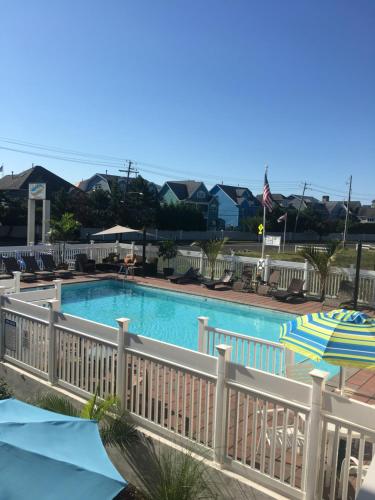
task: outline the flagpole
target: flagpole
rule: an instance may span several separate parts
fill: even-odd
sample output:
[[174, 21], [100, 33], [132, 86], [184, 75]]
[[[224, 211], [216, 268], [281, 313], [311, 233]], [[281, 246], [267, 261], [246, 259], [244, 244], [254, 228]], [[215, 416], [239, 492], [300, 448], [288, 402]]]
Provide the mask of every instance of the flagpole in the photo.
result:
[[[265, 249], [265, 244], [266, 226], [266, 207], [264, 203], [263, 205], [263, 231], [262, 248], [261, 259], [264, 259]], [[266, 165], [265, 168], [265, 176], [267, 176], [268, 170], [268, 165]]]

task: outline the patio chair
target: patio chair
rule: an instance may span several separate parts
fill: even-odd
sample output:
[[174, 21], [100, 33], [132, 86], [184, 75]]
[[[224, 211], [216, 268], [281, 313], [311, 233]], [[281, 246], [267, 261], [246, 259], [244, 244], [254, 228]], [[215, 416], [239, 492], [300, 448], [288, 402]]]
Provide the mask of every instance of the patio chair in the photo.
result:
[[[356, 475], [358, 480], [359, 480], [361, 484], [367, 473], [370, 466], [363, 464], [361, 470], [361, 476], [359, 479], [358, 476], [360, 467], [359, 466], [359, 461], [356, 457], [350, 456], [349, 459], [348, 472], [347, 476], [348, 482], [351, 475]], [[340, 470], [338, 495], [341, 499], [343, 492], [345, 470], [347, 466], [347, 460], [348, 459], [344, 458], [341, 464]]]
[[176, 284], [183, 284], [199, 282], [201, 281], [201, 278], [199, 274], [199, 270], [192, 267], [191, 267], [183, 274], [177, 275], [173, 275], [168, 277], [169, 281]]
[[303, 280], [297, 278], [293, 278], [290, 283], [286, 291], [276, 290], [278, 291], [273, 292], [272, 297], [277, 300], [286, 302], [292, 300], [296, 298], [304, 298], [304, 292], [303, 288], [304, 282]]
[[[295, 438], [296, 442], [297, 453], [300, 454], [304, 446], [305, 440], [305, 434], [304, 432], [306, 424], [306, 419], [304, 414], [300, 413], [296, 414], [297, 422], [296, 430], [297, 428], [296, 439], [295, 437], [295, 424], [287, 424], [284, 429], [284, 425], [278, 425], [279, 415], [283, 416], [285, 408], [277, 407], [275, 416], [274, 409], [265, 410], [264, 408], [257, 409], [257, 414], [262, 419], [266, 418], [265, 427], [265, 437], [266, 443], [270, 448], [275, 441], [275, 449], [283, 449], [284, 445], [284, 435], [285, 437], [285, 449], [291, 449]], [[268, 420], [273, 417], [274, 415], [276, 419], [275, 425], [269, 425]], [[257, 447], [259, 449], [261, 437], [260, 435]]]
[[271, 294], [272, 292], [277, 290], [279, 283], [281, 274], [279, 270], [274, 270], [270, 275], [267, 283], [262, 283], [258, 285], [257, 292], [258, 294], [264, 296]]
[[63, 269], [58, 269], [56, 265], [52, 255], [50, 254], [41, 254], [40, 256], [43, 263], [44, 269], [46, 270], [54, 273], [55, 277], [64, 279], [73, 277], [73, 273], [71, 271]]
[[30, 273], [34, 273], [38, 278], [47, 280], [51, 280], [55, 277], [54, 273], [46, 270], [41, 270], [34, 256], [30, 256], [26, 255], [21, 257], [22, 258], [25, 264], [25, 268], [26, 272]]
[[95, 272], [96, 270], [96, 265], [95, 260], [91, 259], [88, 259], [87, 255], [83, 253], [81, 254], [77, 254], [76, 256], [75, 267], [76, 271], [82, 272], [84, 273]]
[[337, 308], [337, 309], [345, 305], [351, 305], [353, 302], [354, 288], [354, 284], [347, 280], [342, 280], [340, 283], [338, 293], [336, 297], [329, 298], [325, 298], [322, 307]]
[[26, 282], [33, 282], [37, 280], [37, 276], [33, 273], [25, 272], [21, 271], [20, 267], [15, 257], [2, 257], [2, 260], [6, 269], [7, 273], [11, 274], [14, 272], [21, 272], [21, 276], [20, 277], [21, 281]]
[[232, 283], [233, 279], [233, 271], [227, 270], [225, 270], [223, 275], [222, 276], [219, 280], [205, 280], [201, 281], [201, 284], [207, 288], [212, 289], [216, 289], [214, 288], [218, 285], [229, 285]]
[[233, 283], [232, 288], [233, 291], [248, 292], [253, 291], [252, 283], [253, 277], [253, 268], [252, 266], [248, 266], [244, 265], [242, 273], [240, 279], [239, 279]]

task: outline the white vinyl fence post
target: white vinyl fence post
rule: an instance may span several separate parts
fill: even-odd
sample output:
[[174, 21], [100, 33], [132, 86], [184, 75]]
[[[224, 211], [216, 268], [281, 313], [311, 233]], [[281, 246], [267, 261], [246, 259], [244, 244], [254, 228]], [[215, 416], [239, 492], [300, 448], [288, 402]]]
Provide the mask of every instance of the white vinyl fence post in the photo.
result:
[[56, 299], [48, 300], [49, 304], [48, 331], [48, 380], [51, 385], [54, 385], [56, 382], [56, 338], [54, 325], [55, 321], [55, 313], [57, 309], [58, 305], [58, 301]]
[[305, 290], [308, 292], [309, 292], [309, 272], [310, 268], [309, 263], [307, 259], [306, 258], [304, 262], [303, 279], [304, 283], [303, 288]]
[[57, 303], [56, 308], [57, 312], [61, 310], [61, 304], [62, 286], [62, 280], [58, 279], [53, 281], [55, 289], [55, 298]]
[[114, 246], [114, 253], [118, 255], [119, 253], [119, 242], [120, 241], [116, 240]]
[[134, 257], [135, 249], [135, 243], [133, 240], [131, 243], [131, 256]]
[[264, 267], [264, 271], [263, 280], [266, 282], [268, 282], [269, 277], [270, 273], [270, 268], [271, 264], [270, 257], [269, 255], [266, 255], [265, 260]]
[[232, 347], [224, 344], [222, 344], [215, 346], [218, 352], [217, 367], [217, 380], [215, 398], [215, 417], [213, 438], [214, 460], [220, 467], [224, 464], [226, 456], [226, 445], [227, 413], [227, 399], [228, 391], [226, 383], [228, 365], [230, 358]]
[[2, 316], [2, 311], [3, 295], [5, 294], [6, 288], [1, 286], [0, 287], [0, 360], [2, 360], [4, 356], [5, 352], [5, 343], [4, 332], [4, 328], [3, 324], [4, 324]]
[[20, 291], [20, 282], [21, 272], [19, 271], [15, 271], [14, 273], [13, 271], [14, 279], [14, 285], [15, 293], [19, 293]]
[[95, 244], [94, 240], [90, 240], [90, 244], [89, 257], [90, 259], [94, 259], [94, 242]]
[[198, 317], [198, 352], [204, 353], [205, 354], [209, 354], [208, 350], [207, 339], [207, 334], [206, 329], [208, 325], [208, 322], [209, 318], [207, 317], [202, 316]]
[[199, 271], [200, 274], [203, 275], [204, 257], [204, 253], [202, 249], [201, 248], [200, 254]]
[[118, 327], [117, 350], [117, 360], [116, 383], [116, 393], [120, 401], [123, 408], [125, 408], [126, 404], [126, 397], [125, 390], [127, 385], [126, 376], [127, 371], [126, 368], [125, 347], [127, 344], [126, 337], [127, 337], [130, 319], [126, 318], [117, 318]]
[[285, 368], [287, 368], [287, 367], [295, 364], [295, 352], [290, 349], [286, 348], [285, 349]]
[[321, 455], [322, 421], [321, 415], [323, 394], [325, 383], [328, 373], [314, 368], [310, 373], [312, 379], [311, 402], [311, 408], [309, 422], [307, 429], [306, 440], [306, 446], [307, 452], [305, 472], [306, 495], [305, 500], [317, 500], [317, 493], [319, 470], [319, 463]]

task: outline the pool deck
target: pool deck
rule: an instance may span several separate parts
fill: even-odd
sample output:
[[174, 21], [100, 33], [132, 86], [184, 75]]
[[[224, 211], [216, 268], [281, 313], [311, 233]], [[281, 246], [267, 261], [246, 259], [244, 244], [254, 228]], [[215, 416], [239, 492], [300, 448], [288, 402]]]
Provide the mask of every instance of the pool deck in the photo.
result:
[[[301, 300], [290, 303], [281, 302], [266, 296], [262, 296], [254, 293], [235, 292], [228, 287], [219, 287], [215, 290], [211, 290], [198, 284], [174, 284], [162, 278], [144, 277], [135, 276], [128, 278], [130, 283], [135, 283], [167, 290], [176, 291], [200, 296], [218, 299], [251, 306], [260, 307], [282, 312], [301, 315], [322, 311], [322, 303], [312, 300]], [[351, 392], [351, 397], [360, 401], [370, 404], [375, 404], [375, 370], [364, 370], [352, 368], [347, 370], [346, 388]], [[126, 276], [120, 276], [115, 273], [97, 273], [90, 275], [76, 276], [72, 279], [67, 279], [63, 280], [63, 284], [72, 284], [107, 279], [119, 279], [124, 280]], [[37, 286], [42, 286], [51, 285], [51, 281], [44, 281], [40, 280], [35, 283], [21, 283], [21, 289], [33, 288]], [[327, 388], [333, 390], [338, 387], [338, 376], [334, 376], [327, 385]], [[374, 311], [366, 311], [369, 315], [374, 315]]]

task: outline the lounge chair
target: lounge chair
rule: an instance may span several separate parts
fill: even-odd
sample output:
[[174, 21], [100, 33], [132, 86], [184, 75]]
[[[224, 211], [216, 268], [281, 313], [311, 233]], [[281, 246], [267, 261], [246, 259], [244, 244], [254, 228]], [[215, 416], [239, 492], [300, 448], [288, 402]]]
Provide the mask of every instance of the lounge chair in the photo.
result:
[[304, 291], [303, 289], [304, 281], [300, 279], [293, 278], [287, 290], [285, 291], [278, 290], [273, 292], [272, 296], [277, 300], [283, 301], [285, 302], [291, 300], [295, 298], [304, 298]]
[[201, 279], [199, 275], [198, 269], [194, 269], [193, 267], [190, 267], [184, 274], [174, 275], [168, 277], [168, 278], [172, 283], [181, 284], [185, 284], [190, 283], [199, 282]]
[[21, 272], [21, 276], [20, 277], [21, 281], [26, 282], [32, 282], [37, 280], [37, 277], [35, 273], [26, 272], [22, 272], [17, 261], [15, 257], [2, 257], [3, 262], [7, 273], [11, 274], [15, 272]]
[[347, 305], [351, 305], [353, 302], [354, 288], [354, 284], [348, 280], [344, 280], [340, 282], [338, 293], [336, 297], [329, 298], [325, 298], [324, 302], [322, 307], [336, 308], [340, 308], [342, 306]]
[[55, 277], [54, 273], [46, 270], [41, 270], [34, 256], [30, 256], [26, 255], [25, 256], [21, 256], [25, 264], [25, 268], [26, 272], [30, 273], [34, 273], [38, 278], [38, 279], [51, 280]]
[[257, 294], [265, 296], [271, 294], [272, 292], [277, 290], [279, 284], [280, 278], [280, 271], [276, 270], [270, 274], [270, 275], [267, 283], [260, 283], [257, 289]]
[[237, 291], [244, 292], [248, 292], [253, 291], [252, 284], [253, 270], [253, 266], [244, 266], [243, 269], [240, 279], [234, 282], [232, 286], [232, 290]]
[[76, 256], [75, 267], [76, 271], [78, 271], [82, 273], [88, 273], [92, 272], [95, 273], [96, 269], [96, 265], [95, 260], [91, 259], [88, 259], [87, 255], [83, 253], [81, 254], [77, 254]]
[[71, 271], [63, 269], [58, 269], [56, 265], [52, 255], [50, 254], [41, 254], [41, 259], [43, 263], [44, 269], [48, 271], [53, 273], [55, 277], [64, 279], [73, 277], [73, 273]]
[[229, 285], [232, 283], [233, 279], [233, 271], [227, 270], [225, 270], [223, 275], [222, 276], [219, 280], [207, 280], [201, 281], [201, 284], [205, 286], [210, 289], [214, 289], [218, 285]]

